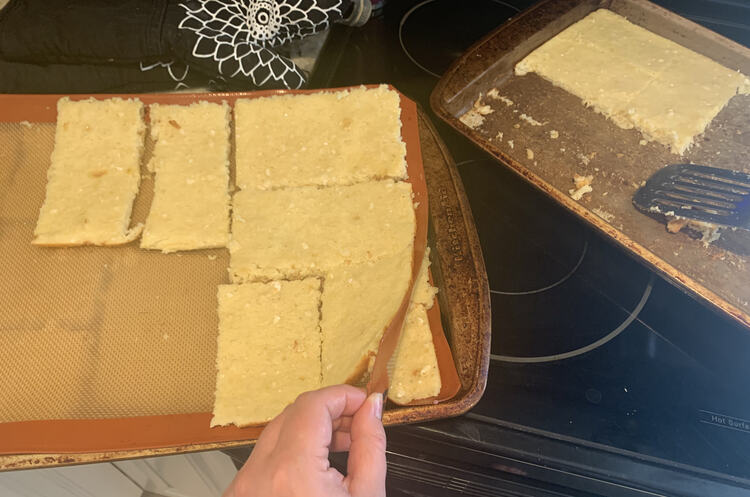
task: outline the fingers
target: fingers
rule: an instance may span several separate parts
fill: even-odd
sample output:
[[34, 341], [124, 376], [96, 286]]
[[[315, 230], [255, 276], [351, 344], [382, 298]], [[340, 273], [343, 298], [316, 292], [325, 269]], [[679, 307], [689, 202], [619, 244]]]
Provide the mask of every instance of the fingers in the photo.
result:
[[253, 449], [253, 452], [264, 456], [272, 451], [277, 443], [279, 434], [283, 428], [285, 416], [289, 409], [288, 405], [284, 410], [266, 425], [263, 429]]
[[222, 494], [222, 497], [235, 497], [234, 484], [235, 480], [233, 480], [230, 484], [225, 490]]
[[277, 446], [283, 447], [287, 450], [301, 454], [307, 453], [316, 456], [327, 456], [332, 441], [334, 430], [334, 422], [339, 427], [346, 423], [338, 420], [343, 417], [350, 417], [354, 415], [365, 401], [365, 393], [357, 388], [347, 385], [339, 385], [301, 394], [297, 399], [288, 409], [284, 416], [284, 425], [278, 435]]
[[[252, 495], [324, 495], [332, 497], [385, 497], [385, 457], [385, 437], [380, 418], [383, 396], [366, 398], [364, 391], [348, 385], [337, 385], [301, 395], [278, 416], [270, 422], [262, 433], [250, 457], [225, 493], [224, 497], [246, 497]], [[346, 479], [331, 466], [328, 457], [330, 451], [341, 451], [351, 448], [349, 467], [351, 474]]]
[[386, 442], [385, 432], [381, 420], [383, 399], [381, 394], [371, 394], [353, 418], [350, 432], [351, 444], [348, 462], [348, 475], [346, 480], [350, 494], [354, 497], [385, 497], [386, 460], [385, 456]]
[[[333, 430], [329, 448], [330, 452], [345, 452], [349, 450], [351, 442], [350, 431], [353, 417], [349, 416], [345, 416], [337, 419], [333, 422], [332, 430]], [[254, 449], [256, 453], [262, 454], [272, 451], [277, 442], [279, 433], [283, 426], [283, 412], [269, 424], [264, 429]]]
[[[280, 432], [284, 429], [284, 421], [288, 413], [293, 405], [290, 405], [267, 425], [262, 432], [255, 446], [253, 451], [258, 454], [264, 456], [272, 451], [277, 444]], [[331, 424], [332, 433], [330, 441], [330, 451], [336, 452], [349, 451], [350, 439], [349, 433], [351, 428], [353, 417], [344, 415], [333, 420]]]
[[330, 452], [345, 452], [349, 450], [351, 445], [351, 438], [350, 433], [346, 432], [335, 432], [333, 435], [330, 447]]
[[342, 416], [337, 419], [333, 421], [333, 431], [344, 431], [349, 432], [353, 418], [352, 416]]

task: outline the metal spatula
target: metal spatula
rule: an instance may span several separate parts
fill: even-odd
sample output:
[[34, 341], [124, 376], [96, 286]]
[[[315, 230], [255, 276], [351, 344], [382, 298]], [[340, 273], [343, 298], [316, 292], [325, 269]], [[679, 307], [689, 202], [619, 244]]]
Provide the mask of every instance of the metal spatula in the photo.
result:
[[723, 226], [750, 230], [750, 174], [701, 165], [689, 164], [674, 164], [667, 166], [655, 173], [633, 197], [633, 202], [636, 208], [649, 215], [674, 216], [696, 220]]

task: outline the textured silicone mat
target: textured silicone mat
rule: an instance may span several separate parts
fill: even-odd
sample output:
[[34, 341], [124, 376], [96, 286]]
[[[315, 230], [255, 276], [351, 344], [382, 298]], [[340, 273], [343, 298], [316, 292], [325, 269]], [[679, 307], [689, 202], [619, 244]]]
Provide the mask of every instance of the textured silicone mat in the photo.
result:
[[[41, 248], [30, 245], [38, 211], [44, 198], [47, 170], [53, 144], [56, 95], [27, 97], [2, 97], [15, 105], [3, 105], [0, 121], [0, 269], [0, 370], [0, 453], [86, 452], [151, 448], [256, 439], [260, 428], [208, 428], [213, 399], [217, 320], [216, 311], [216, 285], [228, 282], [228, 252], [222, 249], [168, 254], [140, 250], [136, 243], [118, 247]], [[415, 104], [402, 96], [402, 133], [406, 144], [410, 180], [427, 198]], [[439, 310], [436, 305], [429, 316], [441, 358], [441, 371], [448, 372], [440, 401], [454, 396], [461, 386], [442, 329]], [[216, 101], [268, 94], [137, 95], [146, 104], [154, 102], [187, 103], [199, 99]], [[141, 190], [134, 206], [133, 223], [144, 220], [152, 197], [152, 179], [144, 169]], [[148, 140], [143, 165], [148, 161], [152, 145]]]

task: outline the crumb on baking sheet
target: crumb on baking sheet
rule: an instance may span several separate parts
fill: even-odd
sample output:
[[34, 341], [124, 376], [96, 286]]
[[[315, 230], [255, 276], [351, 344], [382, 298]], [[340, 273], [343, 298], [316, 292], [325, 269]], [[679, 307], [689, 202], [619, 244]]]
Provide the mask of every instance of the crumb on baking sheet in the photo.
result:
[[687, 223], [689, 227], [697, 231], [701, 232], [702, 236], [700, 240], [705, 248], [708, 248], [711, 243], [719, 239], [721, 235], [720, 226], [714, 224], [691, 220]]
[[19, 124], [25, 127], [30, 128], [33, 126], [32, 123], [26, 120], [22, 121]]
[[490, 114], [494, 112], [490, 106], [488, 105], [483, 105], [475, 109], [477, 113], [483, 116], [489, 115]]
[[576, 157], [585, 165], [588, 165], [590, 160], [588, 156], [584, 154], [580, 153], [578, 153]]
[[529, 160], [533, 160], [534, 158], [534, 151], [528, 148], [526, 150], [526, 155]]
[[711, 223], [675, 216], [674, 211], [662, 212], [657, 206], [652, 206], [649, 211], [658, 213], [662, 213], [667, 217], [666, 228], [669, 233], [676, 234], [686, 228], [701, 234], [700, 243], [706, 248], [721, 237], [721, 226]]
[[585, 194], [593, 191], [591, 184], [593, 180], [593, 175], [584, 176], [575, 174], [573, 180], [574, 184], [574, 188], [569, 190], [569, 193], [572, 198], [577, 201], [581, 199]]
[[578, 189], [569, 189], [569, 193], [572, 199], [577, 201], [581, 200], [584, 194], [594, 191], [590, 185], [585, 185]]
[[538, 121], [532, 117], [524, 113], [522, 113], [518, 118], [532, 125], [533, 126], [542, 126], [545, 124], [543, 123]]
[[598, 216], [607, 222], [611, 222], [612, 219], [614, 219], [615, 215], [604, 210], [600, 208], [593, 208], [592, 211], [593, 212]]
[[559, 136], [559, 134], [557, 130], [551, 130], [549, 133], [551, 139], [557, 139]]
[[472, 108], [470, 109], [459, 118], [460, 121], [471, 129], [475, 129], [481, 126], [484, 122], [484, 116], [488, 115], [494, 112], [491, 106], [487, 105], [482, 102], [482, 94], [480, 93], [474, 103]]
[[217, 259], [217, 255], [213, 254], [209, 254], [208, 253], [207, 258], [212, 261]]
[[639, 142], [639, 145], [644, 146], [648, 143], [647, 142], [645, 139], [641, 139]]
[[689, 220], [686, 218], [675, 218], [668, 221], [666, 226], [669, 233], [677, 233], [683, 229], [688, 223]]
[[481, 126], [484, 122], [484, 117], [471, 109], [459, 118], [460, 122], [461, 122], [470, 128], [475, 129]]
[[514, 141], [512, 140], [508, 140], [508, 142], [507, 142], [511, 149], [514, 149]]
[[503, 137], [503, 133], [502, 131], [498, 131], [498, 132], [494, 138], [493, 139], [495, 140], [502, 141]]
[[492, 88], [487, 92], [487, 96], [495, 100], [499, 100], [504, 103], [509, 107], [514, 105], [513, 101], [507, 97], [499, 94], [497, 88]]
[[582, 176], [582, 175], [575, 174], [573, 180], [576, 189], [579, 189], [584, 186], [590, 185], [594, 179], [593, 175]]

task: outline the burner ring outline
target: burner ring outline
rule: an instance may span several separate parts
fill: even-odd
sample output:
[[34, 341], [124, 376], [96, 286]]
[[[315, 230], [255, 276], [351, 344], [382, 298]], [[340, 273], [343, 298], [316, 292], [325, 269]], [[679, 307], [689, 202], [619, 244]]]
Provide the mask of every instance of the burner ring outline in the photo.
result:
[[[438, 0], [425, 0], [420, 2], [412, 7], [404, 14], [399, 23], [398, 35], [400, 46], [407, 57], [418, 67], [427, 73], [434, 77], [439, 78], [442, 76], [430, 70], [421, 64], [414, 58], [406, 47], [403, 40], [403, 27], [409, 17], [417, 10], [427, 4], [433, 3]], [[519, 8], [512, 5], [501, 0], [492, 0], [493, 2], [507, 7], [513, 10], [517, 13], [521, 11]]]
[[[557, 281], [546, 286], [531, 290], [511, 291], [496, 290], [490, 289], [490, 293], [493, 294], [508, 296], [523, 296], [541, 293], [547, 291], [556, 287], [568, 280], [578, 269], [582, 263], [588, 251], [589, 238], [587, 235], [579, 258], [570, 271]], [[457, 168], [469, 163], [476, 162], [476, 159], [469, 159], [456, 163]], [[427, 0], [431, 2], [436, 0]]]
[[638, 316], [649, 299], [655, 280], [655, 276], [652, 272], [639, 302], [627, 318], [617, 327], [605, 336], [585, 346], [563, 353], [544, 356], [529, 357], [523, 356], [510, 356], [495, 354], [490, 354], [490, 359], [501, 362], [516, 363], [542, 363], [551, 362], [568, 359], [582, 355], [604, 345], [615, 338], [625, 330]]
[[582, 263], [588, 250], [588, 239], [584, 243], [583, 249], [577, 262], [571, 270], [559, 280], [556, 282], [541, 288], [525, 291], [503, 291], [490, 289], [490, 294], [495, 294], [509, 296], [523, 296], [541, 293], [556, 287], [568, 280], [578, 269]]

